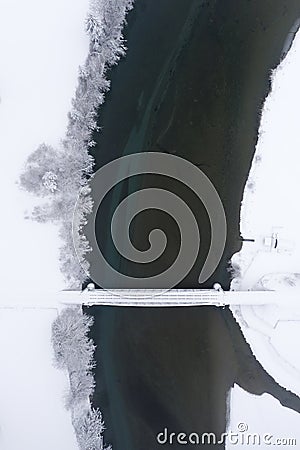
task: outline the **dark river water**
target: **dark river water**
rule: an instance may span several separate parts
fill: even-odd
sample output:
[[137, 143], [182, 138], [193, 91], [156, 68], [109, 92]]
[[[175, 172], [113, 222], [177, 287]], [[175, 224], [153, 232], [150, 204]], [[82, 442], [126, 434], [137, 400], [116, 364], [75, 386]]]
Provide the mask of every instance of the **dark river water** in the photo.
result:
[[[120, 156], [137, 152], [157, 151], [184, 157], [199, 167], [211, 180], [219, 192], [226, 212], [228, 229], [226, 246], [222, 260], [212, 277], [203, 285], [198, 284], [198, 276], [208, 251], [210, 240], [210, 226], [204, 207], [184, 186], [157, 176], [139, 176], [120, 185], [106, 198], [98, 215], [97, 226], [98, 241], [111, 264], [119, 270], [137, 276], [147, 276], [165, 269], [174, 259], [178, 251], [180, 238], [176, 224], [165, 214], [152, 210], [138, 216], [131, 229], [131, 239], [140, 251], [148, 247], [148, 234], [154, 227], [163, 228], [171, 239], [164, 255], [153, 265], [137, 265], [121, 258], [110, 240], [110, 220], [117, 204], [131, 192], [142, 187], [157, 186], [174, 191], [187, 202], [195, 214], [201, 230], [201, 249], [195, 265], [177, 288], [210, 288], [214, 282], [221, 282], [225, 289], [229, 288], [228, 260], [240, 247], [239, 218], [242, 195], [255, 148], [261, 108], [269, 89], [270, 70], [278, 64], [289, 30], [300, 15], [300, 0], [137, 0], [135, 8], [128, 16], [128, 25], [125, 32], [128, 49], [127, 56], [110, 72], [111, 88], [104, 105], [99, 112], [99, 124], [103, 130], [94, 137], [98, 144], [93, 151], [97, 168]], [[85, 310], [96, 318], [91, 335], [97, 345], [96, 391], [92, 402], [103, 412], [106, 425], [105, 438], [117, 450], [153, 450], [163, 447], [156, 442], [156, 435], [166, 427], [173, 432], [213, 432], [220, 434], [225, 431], [228, 415], [227, 394], [235, 382], [251, 393], [269, 392], [290, 408], [300, 411], [298, 398], [278, 386], [255, 359], [229, 309], [212, 307], [148, 309], [93, 307]], [[90, 259], [93, 273], [98, 268], [92, 253]], [[178, 443], [164, 448], [182, 448]], [[121, 287], [111, 279], [111, 287]], [[215, 445], [219, 450], [225, 445]], [[206, 444], [201, 448], [213, 448]]]

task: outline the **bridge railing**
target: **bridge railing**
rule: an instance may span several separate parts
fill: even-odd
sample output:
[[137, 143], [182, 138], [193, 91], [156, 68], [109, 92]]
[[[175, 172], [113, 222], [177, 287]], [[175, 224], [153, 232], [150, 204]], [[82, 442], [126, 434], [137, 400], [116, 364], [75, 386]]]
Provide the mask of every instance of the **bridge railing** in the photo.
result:
[[273, 304], [300, 307], [300, 293], [282, 293], [275, 291], [227, 291], [211, 289], [210, 290], [198, 289], [173, 289], [165, 291], [157, 289], [151, 290], [144, 290], [140, 289], [134, 290], [111, 290], [93, 289], [95, 290], [75, 291], [63, 291], [61, 299], [62, 303], [67, 304], [80, 304], [88, 306], [96, 305], [111, 306], [157, 307], [198, 306], [205, 306], [209, 305], [214, 306], [245, 305], [258, 305]]

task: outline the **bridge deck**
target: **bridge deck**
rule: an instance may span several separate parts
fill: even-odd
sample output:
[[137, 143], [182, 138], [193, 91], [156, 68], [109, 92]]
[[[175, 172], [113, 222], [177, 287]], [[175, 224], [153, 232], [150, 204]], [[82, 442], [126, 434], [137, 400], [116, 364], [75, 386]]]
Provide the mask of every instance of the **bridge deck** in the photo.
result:
[[166, 291], [158, 290], [104, 290], [98, 289], [90, 291], [86, 290], [82, 292], [78, 291], [63, 291], [61, 299], [62, 303], [69, 304], [82, 304], [88, 306], [96, 305], [117, 306], [154, 307], [201, 306], [209, 305], [214, 306], [237, 305], [253, 305], [276, 304], [286, 305], [300, 307], [300, 293], [281, 293], [273, 291], [222, 291], [198, 289], [194, 290], [174, 289]]

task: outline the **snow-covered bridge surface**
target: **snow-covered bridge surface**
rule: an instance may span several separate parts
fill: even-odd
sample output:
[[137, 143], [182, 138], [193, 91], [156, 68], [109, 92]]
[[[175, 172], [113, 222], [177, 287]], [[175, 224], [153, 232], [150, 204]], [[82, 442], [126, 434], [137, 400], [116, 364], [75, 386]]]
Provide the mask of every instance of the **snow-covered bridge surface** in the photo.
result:
[[67, 304], [97, 305], [116, 306], [156, 307], [202, 306], [207, 305], [223, 306], [228, 305], [256, 305], [277, 304], [294, 306], [295, 307], [300, 306], [300, 293], [295, 292], [291, 293], [283, 293], [272, 291], [227, 291], [211, 289], [180, 289], [162, 290], [158, 289], [148, 290], [139, 289], [131, 290], [123, 290], [119, 289], [111, 290], [94, 289], [96, 290], [74, 291], [62, 291], [60, 297], [62, 303]]

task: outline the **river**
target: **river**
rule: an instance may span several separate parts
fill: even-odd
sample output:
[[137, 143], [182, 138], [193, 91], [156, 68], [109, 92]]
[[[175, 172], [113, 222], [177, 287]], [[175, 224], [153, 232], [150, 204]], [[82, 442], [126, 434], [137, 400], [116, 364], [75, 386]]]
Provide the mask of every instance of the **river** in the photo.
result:
[[[199, 257], [194, 267], [178, 287], [194, 288], [211, 287], [217, 280], [228, 290], [230, 281], [228, 263], [232, 254], [240, 249], [239, 219], [241, 199], [255, 148], [261, 108], [270, 87], [269, 81], [271, 69], [278, 64], [288, 33], [300, 14], [300, 0], [210, 0], [137, 0], [135, 8], [128, 16], [128, 25], [125, 32], [128, 49], [127, 56], [110, 73], [112, 88], [99, 112], [99, 124], [103, 130], [94, 137], [98, 144], [93, 151], [97, 168], [122, 155], [143, 151], [165, 152], [186, 158], [195, 164], [211, 179], [218, 191], [225, 208], [228, 226], [227, 242], [222, 260], [212, 277], [203, 285], [198, 285], [198, 275], [208, 250], [210, 239], [209, 221], [202, 206], [182, 185], [153, 177], [139, 177], [118, 187], [107, 198], [98, 216], [97, 231], [99, 242], [106, 251], [107, 257], [115, 267], [128, 273], [148, 275], [165, 267], [174, 260], [180, 241], [175, 224], [162, 214], [151, 211], [138, 217], [132, 231], [132, 240], [139, 249], [146, 248], [148, 232], [155, 225], [163, 226], [172, 237], [172, 244], [158, 263], [149, 269], [122, 261], [109, 238], [109, 225], [115, 206], [135, 188], [157, 185], [173, 190], [186, 200], [194, 211], [204, 237]], [[298, 398], [280, 388], [255, 359], [229, 309], [218, 309], [213, 307], [148, 309], [92, 307], [86, 311], [96, 319], [91, 334], [97, 346], [96, 388], [93, 403], [102, 409], [107, 428], [105, 439], [117, 450], [152, 450], [162, 447], [156, 441], [156, 434], [166, 427], [175, 432], [224, 432], [228, 418], [227, 394], [234, 382], [253, 393], [269, 392], [289, 407], [299, 410]], [[96, 264], [91, 254], [92, 272]], [[181, 448], [173, 444], [165, 448]], [[225, 448], [222, 444], [213, 448]]]

